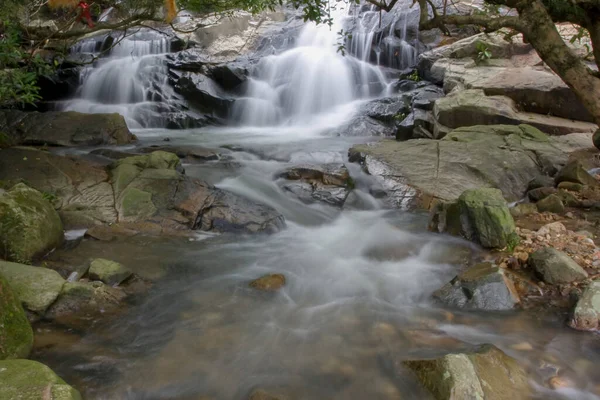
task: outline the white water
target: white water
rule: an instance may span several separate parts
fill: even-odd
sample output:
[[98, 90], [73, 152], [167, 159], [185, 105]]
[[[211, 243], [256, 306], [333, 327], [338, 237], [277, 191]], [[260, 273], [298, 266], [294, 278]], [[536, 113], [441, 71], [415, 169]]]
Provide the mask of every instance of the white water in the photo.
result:
[[233, 113], [234, 119], [245, 126], [304, 125], [324, 115], [339, 122], [347, 118], [349, 109], [342, 107], [356, 100], [384, 95], [388, 87], [388, 81], [379, 68], [349, 54], [343, 55], [336, 49], [340, 38], [337, 33], [342, 27], [347, 17], [343, 17], [345, 11], [342, 7], [337, 13], [332, 27], [310, 23], [304, 27], [294, 48], [279, 54], [262, 58], [255, 67], [251, 77], [247, 82], [246, 95], [235, 102]]
[[73, 48], [72, 52], [84, 55], [99, 56], [98, 60], [82, 72], [81, 85], [75, 97], [64, 105], [64, 110], [92, 113], [118, 113], [124, 116], [130, 128], [155, 127], [164, 126], [161, 114], [173, 92], [168, 83], [167, 69], [163, 55], [169, 51], [169, 42], [165, 36], [151, 31], [145, 31], [122, 39], [115, 37], [116, 45], [105, 54], [100, 54], [102, 43], [106, 40], [106, 36], [95, 37], [83, 41]]

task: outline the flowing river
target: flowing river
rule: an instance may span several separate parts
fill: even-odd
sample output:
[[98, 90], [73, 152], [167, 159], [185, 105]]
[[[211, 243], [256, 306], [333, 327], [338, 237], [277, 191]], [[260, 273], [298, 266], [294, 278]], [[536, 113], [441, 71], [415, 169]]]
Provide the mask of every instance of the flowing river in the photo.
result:
[[[365, 99], [386, 95], [387, 81], [378, 68], [362, 60], [335, 53], [335, 29], [305, 27], [295, 48], [260, 61], [228, 127], [173, 131], [156, 128], [135, 129], [140, 146], [167, 144], [186, 147], [201, 146], [223, 150], [224, 158], [200, 164], [185, 164], [186, 174], [274, 207], [286, 217], [287, 228], [277, 234], [252, 236], [198, 234], [196, 239], [137, 237], [107, 243], [85, 239], [61, 255], [74, 263], [103, 256], [124, 263], [142, 277], [154, 281], [148, 292], [133, 299], [124, 314], [89, 323], [85, 334], [41, 322], [37, 327], [35, 355], [90, 399], [244, 399], [257, 387], [295, 399], [426, 399], [430, 397], [402, 365], [403, 360], [439, 355], [490, 342], [521, 362], [529, 371], [538, 399], [598, 399], [600, 348], [594, 336], [566, 329], [563, 315], [521, 312], [481, 313], [441, 309], [430, 301], [431, 293], [450, 280], [466, 260], [482, 257], [481, 251], [462, 240], [426, 232], [427, 214], [387, 209], [367, 192], [372, 178], [347, 161], [347, 149], [354, 144], [377, 139], [338, 136], [335, 129], [347, 122]], [[281, 190], [273, 176], [288, 166], [344, 162], [356, 182], [353, 198], [342, 210], [319, 203], [305, 204]], [[94, 89], [93, 79], [108, 81], [115, 72], [107, 69], [112, 59], [90, 74], [78, 98], [70, 102], [70, 108], [88, 112], [108, 96], [114, 105], [97, 106], [101, 110], [123, 110], [133, 127], [141, 128], [134, 108], [142, 106], [143, 95], [125, 95], [123, 87], [113, 94]], [[257, 292], [248, 287], [248, 282], [268, 273], [284, 273], [288, 284], [276, 293]], [[571, 388], [550, 391], [543, 383], [559, 369], [573, 383]], [[162, 46], [151, 45], [148, 52], [164, 53]], [[149, 69], [160, 68], [140, 54]]]

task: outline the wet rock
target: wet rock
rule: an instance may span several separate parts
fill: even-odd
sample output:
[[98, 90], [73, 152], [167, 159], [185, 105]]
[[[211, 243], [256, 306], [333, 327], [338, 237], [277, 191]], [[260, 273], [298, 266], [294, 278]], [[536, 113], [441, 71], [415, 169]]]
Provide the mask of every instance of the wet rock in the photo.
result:
[[585, 186], [579, 183], [565, 181], [558, 183], [558, 189], [566, 190], [574, 192], [581, 192], [584, 188]]
[[88, 273], [89, 278], [93, 280], [98, 280], [112, 286], [117, 285], [129, 278], [133, 274], [130, 270], [121, 264], [107, 259], [95, 259], [91, 261]]
[[255, 289], [262, 291], [276, 291], [282, 288], [286, 284], [286, 280], [284, 274], [269, 274], [252, 281], [249, 284], [249, 286]]
[[63, 240], [63, 225], [59, 216], [50, 202], [46, 199], [42, 193], [23, 184], [19, 183], [6, 192], [0, 192], [0, 253], [3, 258], [18, 262], [29, 263], [33, 258], [43, 255], [61, 244]]
[[527, 189], [529, 191], [540, 188], [547, 187], [554, 187], [555, 183], [553, 178], [549, 176], [544, 175], [540, 175], [532, 179], [529, 183]]
[[597, 186], [599, 185], [598, 181], [585, 170], [581, 163], [577, 161], [573, 161], [568, 164], [563, 168], [559, 171], [555, 178], [556, 185], [562, 182], [569, 182], [578, 183], [582, 185]]
[[403, 113], [406, 113], [410, 110], [403, 96], [397, 96], [395, 97], [389, 97], [375, 100], [368, 102], [362, 106], [360, 112], [371, 118], [388, 123], [395, 123], [397, 120], [397, 116]]
[[[432, 199], [454, 202], [463, 191], [476, 187], [497, 187], [508, 201], [516, 201], [522, 198], [530, 181], [548, 170], [556, 170], [566, 163], [570, 152], [582, 148], [589, 147], [589, 143], [579, 142], [573, 146], [562, 145], [567, 138], [563, 137], [536, 139], [522, 126], [475, 126], [456, 129], [439, 141], [413, 139], [401, 142], [386, 140], [366, 145], [356, 145], [349, 150], [351, 160], [362, 163], [365, 170], [376, 178], [384, 188], [391, 186], [402, 187], [394, 189], [398, 198], [397, 204], [429, 208]], [[387, 185], [391, 180], [397, 185]]]
[[553, 187], [541, 187], [534, 189], [530, 190], [527, 194], [530, 200], [534, 202], [536, 202], [545, 198], [553, 194], [557, 194], [557, 189]]
[[569, 322], [569, 326], [575, 329], [587, 331], [595, 331], [600, 329], [600, 281], [594, 281], [585, 289], [574, 310], [572, 319]]
[[538, 209], [536, 204], [532, 203], [520, 203], [510, 209], [510, 212], [514, 219], [523, 216], [534, 214], [538, 212]]
[[135, 140], [128, 128], [123, 117], [118, 114], [84, 114], [76, 112], [23, 112], [15, 110], [0, 110], [0, 131], [7, 135], [11, 145], [39, 145], [62, 146], [87, 146], [109, 144], [126, 144]]
[[108, 148], [104, 148], [102, 149], [97, 149], [90, 152], [90, 154], [97, 155], [110, 159], [115, 160], [117, 160], [129, 157], [135, 156], [137, 154], [125, 152], [113, 149]]
[[484, 310], [508, 310], [512, 309], [519, 304], [519, 299], [513, 284], [511, 280], [506, 277], [503, 270], [498, 267], [488, 263], [482, 263], [474, 266], [457, 276], [450, 282], [435, 292], [432, 296], [437, 300], [451, 307]]
[[585, 270], [566, 254], [551, 247], [546, 247], [536, 251], [529, 256], [529, 264], [540, 276], [545, 283], [554, 284], [568, 283], [585, 279], [588, 275]]
[[288, 180], [280, 184], [283, 189], [296, 195], [302, 201], [308, 203], [315, 201], [321, 201], [336, 206], [342, 206], [344, 203], [352, 187], [353, 183], [348, 170], [343, 164], [331, 163], [333, 164], [313, 165], [306, 165], [296, 166], [288, 169], [279, 174], [278, 177]]
[[6, 280], [12, 289], [14, 293], [24, 306], [28, 310], [38, 314], [43, 314], [50, 305], [56, 300], [62, 289], [66, 281], [55, 271], [47, 268], [37, 267], [9, 262], [0, 261], [0, 273]]
[[207, 70], [210, 76], [222, 87], [227, 90], [232, 90], [237, 88], [247, 80], [249, 74], [248, 65], [249, 64], [239, 61], [230, 63], [213, 65], [208, 66]]
[[6, 360], [0, 362], [0, 381], [3, 383], [0, 386], [0, 398], [5, 399], [12, 399], [35, 400], [41, 399], [64, 400], [81, 400], [82, 398], [79, 392], [65, 382], [48, 367], [36, 361], [28, 360]]
[[455, 235], [459, 235], [486, 248], [503, 248], [509, 245], [514, 245], [518, 240], [515, 230], [514, 221], [500, 190], [488, 188], [466, 190], [455, 203], [440, 203], [431, 211], [430, 228], [435, 231], [446, 232]]
[[578, 207], [581, 205], [581, 201], [574, 196], [571, 192], [561, 189], [559, 189], [557, 193], [558, 197], [560, 198], [562, 202], [565, 207]]
[[212, 115], [216, 117], [223, 118], [227, 117], [234, 102], [234, 100], [228, 95], [209, 77], [199, 73], [181, 72], [171, 71], [169, 77], [174, 89], [198, 111]]
[[57, 320], [61, 323], [65, 323], [72, 324], [72, 319], [77, 318], [89, 322], [89, 318], [117, 309], [126, 296], [122, 289], [108, 286], [99, 282], [66, 282], [63, 287], [56, 301], [50, 306], [45, 315], [46, 319]]
[[414, 372], [419, 380], [433, 395], [437, 399], [469, 399], [522, 400], [530, 398], [531, 391], [527, 374], [517, 362], [492, 345], [483, 345], [474, 352], [466, 353], [452, 353], [436, 359], [416, 360], [406, 361], [405, 365]]
[[13, 292], [6, 279], [2, 275], [0, 270], [0, 360], [9, 359], [27, 358], [33, 346], [33, 332], [19, 299]]
[[396, 136], [396, 140], [401, 141], [405, 141], [413, 138], [413, 133], [415, 126], [415, 113], [410, 113], [397, 125]]
[[539, 212], [547, 212], [559, 214], [564, 213], [565, 209], [564, 205], [561, 199], [558, 195], [553, 194], [544, 198], [536, 203]]
[[157, 145], [141, 149], [141, 153], [150, 153], [156, 151], [162, 151], [174, 153], [181, 159], [183, 159], [188, 162], [199, 162], [214, 161], [220, 159], [220, 153], [216, 150], [202, 147], [178, 146], [160, 146]]

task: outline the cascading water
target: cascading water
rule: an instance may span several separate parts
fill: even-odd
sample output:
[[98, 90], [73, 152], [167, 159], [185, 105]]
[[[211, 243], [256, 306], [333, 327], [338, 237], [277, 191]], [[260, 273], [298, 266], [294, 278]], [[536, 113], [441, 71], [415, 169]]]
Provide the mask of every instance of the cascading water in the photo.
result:
[[[92, 65], [82, 71], [81, 84], [74, 99], [65, 103], [64, 109], [87, 113], [118, 113], [123, 115], [131, 128], [163, 127], [165, 125], [163, 113], [168, 105], [165, 101], [173, 98], [173, 92], [168, 83], [167, 67], [163, 56], [169, 51], [170, 43], [164, 35], [149, 31], [142, 31], [123, 39], [106, 36], [93, 37], [80, 42], [72, 49], [73, 53], [96, 57], [100, 55], [103, 49], [109, 49], [106, 56], [102, 56]], [[112, 41], [117, 42], [111, 47]]]
[[359, 59], [349, 55], [344, 56], [336, 50], [339, 38], [338, 33], [348, 18], [338, 14], [333, 26], [317, 26], [311, 23], [304, 27], [296, 43], [295, 47], [280, 54], [265, 57], [255, 66], [253, 74], [247, 83], [246, 96], [237, 100], [234, 106], [233, 117], [243, 125], [257, 126], [307, 123], [307, 119], [317, 117], [358, 99], [383, 95], [388, 87], [388, 81], [381, 70], [364, 59]]

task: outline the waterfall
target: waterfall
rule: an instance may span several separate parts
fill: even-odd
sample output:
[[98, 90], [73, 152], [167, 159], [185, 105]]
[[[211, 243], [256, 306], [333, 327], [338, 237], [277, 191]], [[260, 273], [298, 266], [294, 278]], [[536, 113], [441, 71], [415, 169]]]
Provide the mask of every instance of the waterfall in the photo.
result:
[[342, 55], [337, 49], [340, 38], [338, 32], [343, 26], [348, 16], [338, 11], [332, 27], [310, 23], [303, 28], [294, 48], [279, 54], [263, 57], [255, 66], [251, 75], [246, 84], [245, 95], [234, 103], [233, 118], [243, 125], [258, 126], [268, 126], [286, 124], [306, 123], [307, 118], [328, 112], [336, 108], [361, 98], [379, 96], [386, 92], [388, 85], [386, 78], [380, 69], [366, 61], [348, 54]]
[[94, 63], [83, 70], [81, 76], [81, 82], [75, 98], [65, 103], [64, 109], [87, 113], [118, 113], [124, 116], [130, 128], [162, 127], [165, 125], [163, 113], [169, 109], [168, 100], [173, 97], [173, 92], [168, 83], [168, 73], [164, 55], [169, 51], [170, 43], [163, 34], [147, 30], [141, 30], [133, 35], [120, 40], [119, 36], [98, 36], [81, 41], [71, 50], [74, 54], [100, 57]]

